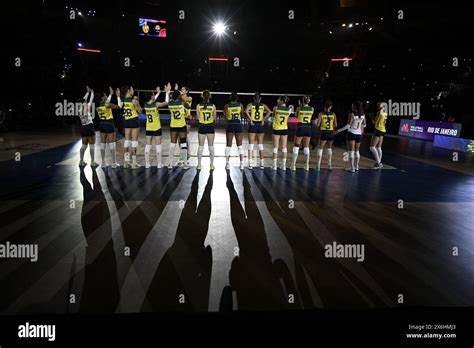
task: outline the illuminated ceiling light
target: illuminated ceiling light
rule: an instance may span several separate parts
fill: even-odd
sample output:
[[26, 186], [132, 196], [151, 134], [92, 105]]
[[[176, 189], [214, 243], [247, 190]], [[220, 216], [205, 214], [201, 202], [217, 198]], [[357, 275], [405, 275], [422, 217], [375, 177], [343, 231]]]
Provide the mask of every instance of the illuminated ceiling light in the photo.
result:
[[351, 28], [353, 27], [353, 24], [351, 22], [348, 27]]
[[346, 24], [344, 23], [343, 22], [342, 27], [346, 27]]
[[213, 29], [214, 33], [219, 36], [220, 36], [225, 33], [226, 29], [226, 28], [225, 24], [221, 22], [218, 22], [214, 24]]

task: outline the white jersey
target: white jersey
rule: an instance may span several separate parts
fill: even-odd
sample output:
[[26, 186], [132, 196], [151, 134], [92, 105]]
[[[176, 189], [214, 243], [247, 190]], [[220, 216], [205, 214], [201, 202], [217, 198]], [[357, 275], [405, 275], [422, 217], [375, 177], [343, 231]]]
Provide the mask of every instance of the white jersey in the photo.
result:
[[[93, 120], [92, 115], [90, 111], [80, 110], [78, 115], [80, 119], [82, 127], [93, 123]], [[85, 105], [84, 107], [86, 107]]]
[[361, 135], [362, 134], [362, 130], [365, 117], [365, 115], [360, 113], [354, 113], [353, 119], [348, 130], [350, 132], [357, 135]]

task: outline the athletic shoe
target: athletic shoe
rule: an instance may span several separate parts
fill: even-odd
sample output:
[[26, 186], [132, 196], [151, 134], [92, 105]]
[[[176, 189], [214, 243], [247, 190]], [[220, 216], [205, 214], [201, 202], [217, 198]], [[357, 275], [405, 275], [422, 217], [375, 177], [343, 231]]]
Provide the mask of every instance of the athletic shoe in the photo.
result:
[[318, 166], [316, 166], [315, 169], [316, 172], [320, 172], [320, 167]]
[[281, 168], [282, 171], [286, 171], [286, 165], [282, 165]]
[[375, 163], [373, 167], [373, 169], [380, 169], [379, 163]]
[[210, 166], [210, 171], [214, 171], [215, 170], [215, 166], [213, 165]]
[[147, 162], [145, 165], [145, 169], [149, 169], [151, 167], [150, 163]]
[[201, 166], [199, 163], [196, 168], [196, 170], [201, 170]]
[[173, 169], [173, 167], [171, 163], [168, 164], [168, 169], [171, 169], [169, 170]]
[[277, 166], [272, 166], [272, 170], [277, 171]]
[[355, 169], [355, 171], [359, 171], [359, 166], [356, 166]]
[[88, 164], [84, 161], [82, 159], [79, 163], [79, 166], [85, 166]]
[[261, 160], [260, 167], [260, 169], [264, 169], [264, 160]]
[[124, 169], [128, 169], [130, 166], [131, 165], [127, 162], [125, 162], [123, 166]]
[[244, 165], [242, 161], [240, 164], [240, 170], [244, 170]]
[[379, 163], [379, 167], [380, 169], [383, 168], [383, 164], [381, 163]]
[[158, 169], [162, 169], [163, 167], [162, 163], [158, 163], [157, 167]]
[[229, 170], [230, 169], [230, 165], [229, 162], [227, 162], [225, 168], [225, 170]]
[[131, 166], [132, 169], [136, 169], [140, 168], [140, 165], [137, 163], [133, 163]]
[[328, 170], [332, 170], [333, 168], [331, 163], [329, 166], [328, 164]]
[[117, 168], [121, 166], [117, 163], [112, 163], [111, 166], [112, 169], [116, 169]]
[[106, 167], [107, 169], [107, 165], [104, 161], [101, 165], [101, 168], [105, 169]]
[[176, 162], [176, 166], [182, 166], [183, 165], [183, 161], [181, 159]]
[[307, 165], [305, 165], [304, 169], [305, 171], [309, 171], [310, 169], [310, 167], [308, 163]]
[[[291, 170], [294, 171], [296, 171], [296, 167], [294, 164], [292, 167], [291, 165]], [[305, 168], [306, 170], [306, 167]]]
[[94, 161], [91, 163], [91, 167], [95, 167], [94, 168], [99, 166], [99, 164]]
[[183, 167], [184, 170], [188, 170], [189, 168], [188, 164], [187, 163], [183, 163], [182, 169]]

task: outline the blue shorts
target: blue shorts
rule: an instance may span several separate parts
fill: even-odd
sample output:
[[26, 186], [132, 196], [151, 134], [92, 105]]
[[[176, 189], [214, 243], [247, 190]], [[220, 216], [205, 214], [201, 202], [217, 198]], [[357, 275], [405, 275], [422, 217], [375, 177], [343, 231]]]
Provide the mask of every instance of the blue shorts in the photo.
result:
[[185, 133], [187, 133], [187, 126], [185, 125], [186, 126], [178, 127], [170, 127], [170, 132]]
[[242, 125], [240, 121], [236, 122], [229, 121], [226, 128], [226, 133], [242, 133], [243, 131]]
[[101, 121], [99, 127], [100, 134], [101, 133], [107, 133], [105, 134], [115, 133], [115, 127], [113, 122], [109, 121]]
[[312, 135], [312, 130], [311, 125], [298, 125], [296, 131], [296, 136], [299, 137], [311, 137]]
[[275, 135], [288, 135], [288, 130], [273, 130], [272, 134]]
[[215, 133], [215, 129], [213, 124], [199, 124], [198, 131], [199, 134], [213, 134]]
[[264, 133], [264, 128], [263, 123], [254, 123], [254, 126], [250, 125], [248, 129], [248, 133], [257, 133], [259, 134]]
[[138, 116], [137, 118], [135, 118], [127, 120], [124, 121], [124, 128], [140, 128], [139, 120]]
[[348, 132], [346, 137], [347, 141], [354, 141], [359, 144], [360, 142], [361, 144], [362, 136], [362, 135], [355, 134], [350, 132]]
[[146, 130], [146, 136], [162, 136], [162, 130], [161, 128], [155, 131], [152, 131]]
[[378, 131], [380, 130], [375, 129], [374, 134], [373, 132], [373, 136], [381, 137], [385, 136], [386, 132]]
[[327, 141], [333, 141], [334, 139], [334, 132], [332, 131], [321, 131], [320, 136], [320, 140]]
[[90, 137], [95, 136], [95, 132], [93, 124], [92, 123], [81, 127], [81, 137]]

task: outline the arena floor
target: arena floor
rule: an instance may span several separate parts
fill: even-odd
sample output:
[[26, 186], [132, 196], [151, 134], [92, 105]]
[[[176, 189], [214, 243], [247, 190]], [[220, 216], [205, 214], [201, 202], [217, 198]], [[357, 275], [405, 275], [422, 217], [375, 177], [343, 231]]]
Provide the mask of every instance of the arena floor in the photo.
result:
[[[202, 171], [175, 169], [95, 169], [78, 167], [79, 133], [74, 131], [8, 133], [0, 139], [1, 194], [0, 199], [0, 243], [37, 244], [39, 249], [38, 262], [16, 259], [0, 260], [0, 280], [7, 285], [0, 290], [0, 312], [6, 314], [98, 312], [103, 313], [122, 313], [160, 311], [206, 311], [397, 307], [402, 306], [474, 306], [474, 238], [472, 233], [474, 204], [474, 169], [472, 156], [461, 156], [459, 162], [453, 162], [451, 152], [433, 148], [430, 143], [404, 138], [386, 137], [384, 144], [383, 170], [374, 170], [366, 135], [361, 150], [361, 170], [355, 174], [345, 172], [344, 149], [336, 146], [334, 153], [334, 171], [327, 171], [324, 158], [321, 173], [302, 171], [303, 154], [299, 158], [299, 168], [296, 173], [270, 170], [271, 136], [266, 134], [266, 168], [240, 171], [234, 145], [231, 171], [225, 172], [224, 165], [225, 132], [220, 128], [216, 135], [216, 170], [211, 174], [208, 169], [209, 158], [205, 157]], [[365, 246], [365, 260], [325, 257], [325, 245], [335, 243]], [[190, 134], [191, 154], [197, 151], [197, 133]], [[168, 132], [164, 132], [163, 160], [167, 163]], [[143, 164], [143, 136], [140, 140], [138, 161]], [[123, 163], [122, 148], [119, 144], [118, 162]], [[13, 160], [19, 151], [22, 160]], [[193, 155], [190, 165], [197, 164]], [[316, 156], [312, 151], [312, 166]]]

